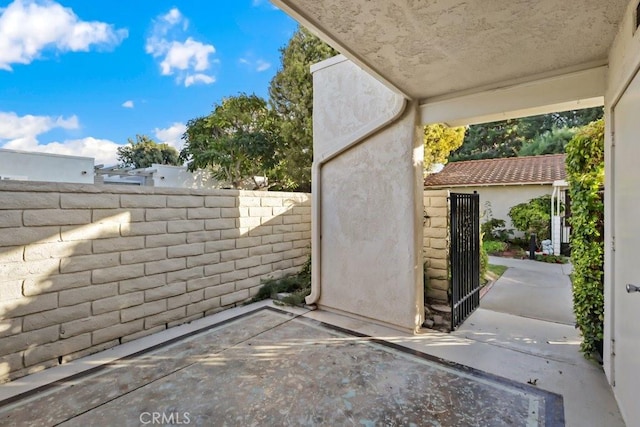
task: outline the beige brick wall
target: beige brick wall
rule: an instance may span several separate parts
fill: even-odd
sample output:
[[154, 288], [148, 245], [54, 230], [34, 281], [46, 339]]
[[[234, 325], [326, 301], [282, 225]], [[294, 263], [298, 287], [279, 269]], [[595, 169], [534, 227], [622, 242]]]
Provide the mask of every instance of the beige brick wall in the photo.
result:
[[448, 200], [449, 192], [445, 190], [429, 190], [424, 192], [424, 204], [425, 214], [423, 246], [424, 248], [425, 272], [427, 283], [427, 298], [444, 303], [448, 302], [447, 291], [449, 287], [448, 268], [449, 244], [449, 205]]
[[141, 337], [243, 303], [256, 294], [263, 279], [298, 272], [310, 251], [311, 203], [309, 194], [223, 190], [199, 190], [23, 182], [0, 182], [0, 383]]

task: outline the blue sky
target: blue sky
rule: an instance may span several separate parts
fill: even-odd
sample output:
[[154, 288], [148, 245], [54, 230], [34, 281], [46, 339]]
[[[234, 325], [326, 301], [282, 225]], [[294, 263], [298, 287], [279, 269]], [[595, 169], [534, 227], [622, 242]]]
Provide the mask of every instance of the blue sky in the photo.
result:
[[213, 104], [225, 97], [245, 92], [267, 97], [269, 82], [279, 67], [279, 49], [285, 45], [297, 27], [297, 23], [265, 0], [199, 0], [181, 1], [113, 0], [108, 2], [89, 0], [0, 0], [0, 147], [28, 151], [39, 151], [95, 157], [96, 163], [115, 164], [117, 145], [138, 134], [146, 134], [158, 141], [180, 147], [180, 138], [187, 120], [210, 113]]

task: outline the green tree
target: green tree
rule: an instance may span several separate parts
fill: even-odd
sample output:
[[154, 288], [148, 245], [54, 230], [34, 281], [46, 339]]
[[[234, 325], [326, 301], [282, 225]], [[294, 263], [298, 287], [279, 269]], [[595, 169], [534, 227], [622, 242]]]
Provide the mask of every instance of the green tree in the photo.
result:
[[157, 143], [145, 135], [136, 135], [135, 141], [128, 137], [128, 144], [117, 148], [118, 161], [122, 167], [127, 167], [144, 168], [149, 167], [153, 164], [173, 165], [178, 166], [182, 164], [180, 160], [178, 151], [173, 147], [163, 143]]
[[246, 179], [253, 179], [256, 187], [261, 187], [264, 183], [257, 181], [256, 176], [272, 177], [278, 162], [276, 150], [278, 143], [278, 130], [276, 117], [271, 109], [269, 109], [265, 100], [255, 95], [238, 94], [240, 95], [226, 98], [219, 104], [215, 104], [211, 115], [193, 119], [187, 122], [187, 129], [183, 137], [185, 144], [180, 156], [187, 161], [189, 170], [209, 168], [217, 179], [230, 184], [235, 188], [239, 188]]
[[451, 162], [457, 161], [509, 157], [515, 157], [518, 151], [524, 142], [524, 138], [518, 133], [518, 120], [507, 120], [480, 125], [473, 125], [468, 127], [461, 147], [453, 152], [449, 158]]
[[310, 191], [311, 187], [311, 168], [313, 157], [313, 133], [312, 129], [313, 107], [313, 84], [310, 69], [311, 65], [336, 55], [336, 51], [304, 28], [299, 27], [286, 46], [281, 49], [281, 67], [270, 83], [269, 92], [269, 101], [279, 118], [279, 123], [281, 142], [279, 149], [282, 156], [279, 172], [282, 187], [293, 190]]
[[591, 108], [561, 112], [522, 118], [518, 120], [520, 124], [520, 132], [525, 139], [530, 140], [555, 128], [577, 128], [582, 127], [590, 123], [603, 117], [604, 111], [602, 107]]
[[555, 128], [540, 135], [537, 135], [534, 139], [529, 142], [525, 143], [518, 153], [518, 156], [528, 156], [564, 153], [568, 143], [574, 136], [576, 132], [577, 128], [562, 127], [564, 128]]
[[456, 127], [452, 128], [442, 124], [433, 124], [424, 127], [424, 168], [426, 172], [435, 164], [446, 164], [450, 152], [458, 148], [462, 145], [465, 134], [465, 127]]
[[[560, 142], [565, 140], [567, 135], [560, 133], [565, 128], [575, 128], [583, 126], [603, 116], [603, 108], [595, 107], [586, 109], [569, 111], [476, 125], [472, 125], [468, 127], [462, 146], [449, 155], [449, 161], [454, 161], [534, 155], [539, 150], [543, 154], [561, 153], [567, 142]], [[529, 147], [530, 143], [535, 143], [535, 147]], [[546, 141], [539, 141], [540, 137]], [[550, 132], [550, 135], [542, 136]]]

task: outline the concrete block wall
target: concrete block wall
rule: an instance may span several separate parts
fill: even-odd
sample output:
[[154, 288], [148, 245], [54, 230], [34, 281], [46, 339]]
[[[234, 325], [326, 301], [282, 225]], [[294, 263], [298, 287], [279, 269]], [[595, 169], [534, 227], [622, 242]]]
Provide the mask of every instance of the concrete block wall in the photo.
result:
[[243, 303], [256, 294], [263, 279], [297, 272], [307, 259], [310, 248], [311, 201], [308, 194], [222, 190], [205, 190], [20, 182], [0, 182], [0, 382], [9, 380], [129, 341]]
[[426, 266], [425, 274], [427, 282], [427, 298], [433, 301], [444, 303], [448, 301], [447, 292], [449, 288], [449, 209], [449, 190], [429, 190], [424, 192], [424, 205], [425, 213], [423, 245], [424, 249], [424, 259]]

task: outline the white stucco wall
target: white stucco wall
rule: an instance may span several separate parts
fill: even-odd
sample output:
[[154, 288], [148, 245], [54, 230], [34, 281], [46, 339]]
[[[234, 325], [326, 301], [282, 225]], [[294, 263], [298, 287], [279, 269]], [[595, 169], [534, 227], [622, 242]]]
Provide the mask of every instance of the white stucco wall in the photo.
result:
[[0, 149], [0, 177], [4, 178], [32, 181], [79, 183], [94, 183], [94, 158], [18, 151], [16, 150]]
[[[422, 275], [422, 143], [418, 121], [419, 111], [417, 102], [402, 108], [405, 101], [349, 61], [335, 58], [314, 69], [314, 174], [313, 205], [318, 211], [314, 212], [314, 247], [313, 258], [314, 278], [311, 302], [317, 302], [321, 308], [371, 320], [402, 329], [417, 330], [424, 319]], [[312, 297], [319, 294], [317, 301]]]
[[480, 203], [481, 223], [486, 221], [490, 218], [484, 213], [487, 209], [487, 203], [490, 203], [492, 218], [505, 220], [506, 224], [506, 228], [514, 229], [514, 237], [524, 237], [523, 233], [516, 230], [515, 229], [508, 214], [511, 207], [516, 205], [544, 195], [551, 195], [554, 188], [550, 185], [524, 185], [502, 186], [482, 186], [454, 187], [448, 188], [451, 192], [458, 193], [472, 193], [476, 190], [480, 196]]

